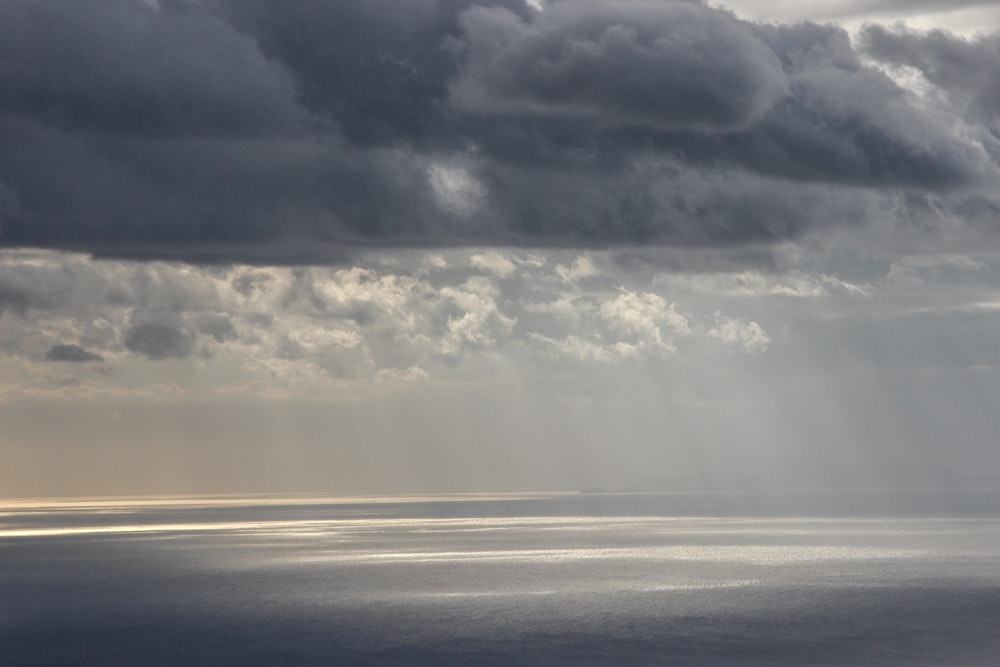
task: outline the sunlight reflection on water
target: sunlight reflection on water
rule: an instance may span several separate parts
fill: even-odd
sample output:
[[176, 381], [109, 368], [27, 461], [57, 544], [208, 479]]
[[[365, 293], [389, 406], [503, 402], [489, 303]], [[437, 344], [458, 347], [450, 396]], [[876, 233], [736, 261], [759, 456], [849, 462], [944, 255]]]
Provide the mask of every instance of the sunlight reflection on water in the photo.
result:
[[0, 665], [111, 664], [260, 665], [285, 664], [660, 664], [664, 655], [681, 664], [985, 664], [1000, 651], [1000, 520], [994, 517], [813, 517], [656, 515], [651, 499], [593, 498], [520, 495], [512, 498], [362, 499], [193, 499], [4, 505], [0, 513]]

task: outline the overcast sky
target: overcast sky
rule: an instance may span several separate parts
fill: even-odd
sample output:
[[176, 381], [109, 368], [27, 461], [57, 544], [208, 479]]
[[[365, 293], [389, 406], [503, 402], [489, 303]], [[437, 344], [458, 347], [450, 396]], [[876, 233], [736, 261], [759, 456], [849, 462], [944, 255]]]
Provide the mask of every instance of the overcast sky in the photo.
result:
[[820, 2], [640, 0], [368, 0], [361, 2], [258, 0], [0, 0], [0, 496], [301, 491], [378, 492], [613, 489], [654, 474], [680, 489], [785, 486], [979, 485], [1000, 480], [1000, 11], [994, 1], [832, 0]]

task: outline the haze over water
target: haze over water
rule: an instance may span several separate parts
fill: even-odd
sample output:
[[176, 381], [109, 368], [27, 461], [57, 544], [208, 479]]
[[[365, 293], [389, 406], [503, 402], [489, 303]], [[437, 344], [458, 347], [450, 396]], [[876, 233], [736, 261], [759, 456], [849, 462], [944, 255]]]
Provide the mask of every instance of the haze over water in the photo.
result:
[[1000, 652], [1000, 495], [983, 493], [879, 492], [880, 497], [924, 505], [908, 515], [876, 508], [868, 494], [614, 494], [335, 498], [319, 497], [192, 498], [6, 503], [0, 517], [0, 665], [121, 665], [424, 664], [989, 665]]

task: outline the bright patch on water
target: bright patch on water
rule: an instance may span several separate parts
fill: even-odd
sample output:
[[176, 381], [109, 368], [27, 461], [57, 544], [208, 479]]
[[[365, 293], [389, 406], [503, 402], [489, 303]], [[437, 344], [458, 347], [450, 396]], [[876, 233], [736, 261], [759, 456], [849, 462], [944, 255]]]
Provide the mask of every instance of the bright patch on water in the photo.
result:
[[[525, 494], [507, 497], [165, 499], [8, 503], [0, 509], [0, 665], [133, 664], [236, 665], [307, 664], [453, 664], [946, 665], [987, 665], [1000, 653], [1000, 518], [996, 516], [852, 516], [848, 513], [789, 517], [775, 516], [769, 496], [757, 516], [684, 514], [732, 500], [677, 495], [631, 497]], [[824, 495], [822, 509], [837, 505]]]

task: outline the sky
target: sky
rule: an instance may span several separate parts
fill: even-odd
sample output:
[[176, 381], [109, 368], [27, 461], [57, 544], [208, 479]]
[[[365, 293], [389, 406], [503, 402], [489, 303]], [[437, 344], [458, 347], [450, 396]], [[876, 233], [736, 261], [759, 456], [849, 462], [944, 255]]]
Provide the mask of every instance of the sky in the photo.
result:
[[675, 490], [796, 487], [975, 486], [1000, 482], [1000, 79], [1000, 8], [993, 2], [911, 0], [739, 1], [653, 0], [370, 0], [363, 2], [256, 0], [0, 0], [0, 497], [271, 492], [381, 493], [617, 489], [651, 476]]

